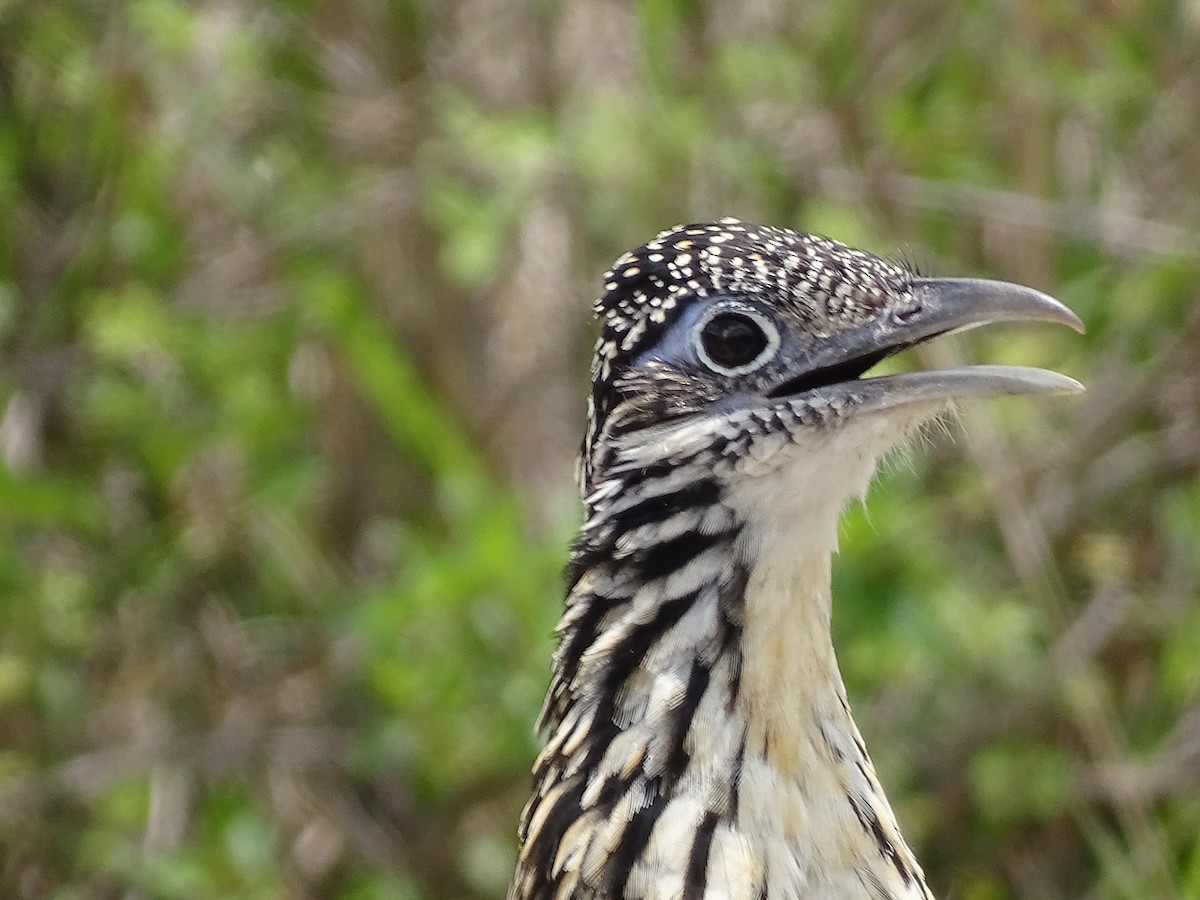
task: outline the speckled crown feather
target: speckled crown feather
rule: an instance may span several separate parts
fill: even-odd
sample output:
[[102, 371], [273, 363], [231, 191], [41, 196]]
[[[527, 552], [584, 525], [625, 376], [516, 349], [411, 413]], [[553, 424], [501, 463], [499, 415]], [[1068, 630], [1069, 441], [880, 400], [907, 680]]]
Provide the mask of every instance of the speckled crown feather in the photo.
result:
[[744, 223], [733, 217], [713, 223], [681, 225], [662, 232], [646, 245], [622, 255], [604, 275], [605, 293], [594, 303], [594, 312], [602, 327], [592, 364], [592, 387], [581, 477], [585, 492], [589, 484], [595, 444], [610, 413], [620, 400], [618, 380], [634, 359], [657, 342], [663, 332], [687, 304], [706, 297], [724, 295], [759, 297], [789, 307], [789, 313], [819, 338], [874, 317], [889, 298], [894, 299], [907, 293], [912, 275], [902, 267], [830, 239], [781, 228]]

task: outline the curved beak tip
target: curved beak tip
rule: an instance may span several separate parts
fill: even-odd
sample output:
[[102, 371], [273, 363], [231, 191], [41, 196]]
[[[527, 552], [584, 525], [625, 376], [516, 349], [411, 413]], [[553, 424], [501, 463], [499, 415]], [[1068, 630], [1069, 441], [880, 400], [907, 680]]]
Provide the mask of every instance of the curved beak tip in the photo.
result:
[[1063, 322], [1076, 332], [1082, 334], [1086, 333], [1086, 326], [1079, 316], [1063, 304], [1063, 309], [1068, 315], [1064, 317]]
[[1076, 394], [1085, 393], [1086, 389], [1085, 385], [1075, 379], [1068, 376], [1062, 376], [1064, 383], [1061, 392], [1065, 394]]

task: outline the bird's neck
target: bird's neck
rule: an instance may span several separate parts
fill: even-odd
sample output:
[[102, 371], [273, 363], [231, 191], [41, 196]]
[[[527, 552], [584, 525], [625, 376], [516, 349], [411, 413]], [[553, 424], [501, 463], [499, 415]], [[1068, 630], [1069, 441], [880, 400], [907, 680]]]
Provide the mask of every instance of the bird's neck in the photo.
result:
[[739, 707], [746, 729], [746, 754], [741, 777], [741, 817], [750, 840], [770, 849], [769, 872], [781, 873], [779, 897], [930, 898], [921, 870], [902, 836], [852, 715], [831, 639], [830, 563], [835, 541], [836, 519], [827, 522], [815, 509], [786, 509], [787, 503], [758, 506], [758, 510], [783, 508], [784, 518], [771, 521], [756, 520], [742, 540], [746, 555], [755, 560], [745, 595], [746, 622], [741, 646], [743, 671]]
[[[625, 512], [593, 517], [581, 539], [544, 721], [551, 737], [535, 768], [536, 789], [522, 822], [523, 851], [511, 898], [586, 896], [655, 900], [704, 896], [820, 900], [908, 900], [929, 897], [920, 869], [899, 832], [849, 709], [830, 636], [830, 565], [840, 501], [829, 516], [749, 496], [730, 498], [709, 483], [672, 484], [668, 475], [659, 486], [623, 491]], [[762, 508], [778, 509], [785, 519], [767, 522], [756, 515]]]

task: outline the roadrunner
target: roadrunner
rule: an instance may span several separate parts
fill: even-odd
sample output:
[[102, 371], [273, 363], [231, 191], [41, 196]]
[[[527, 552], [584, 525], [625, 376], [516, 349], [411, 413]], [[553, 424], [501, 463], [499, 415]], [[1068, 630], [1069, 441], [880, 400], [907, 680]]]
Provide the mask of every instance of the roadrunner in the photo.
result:
[[1058, 301], [1029, 288], [985, 280], [920, 278], [904, 268], [828, 239], [730, 220], [672, 229], [616, 261], [594, 310], [603, 326], [593, 361], [588, 425], [579, 472], [587, 515], [573, 552], [552, 680], [540, 722], [549, 739], [534, 768], [535, 790], [520, 823], [521, 852], [509, 900], [600, 898], [635, 900], [904, 900], [931, 898], [922, 871], [900, 833], [850, 710], [830, 638], [830, 564], [840, 513], [849, 500], [863, 497], [879, 458], [956, 399], [997, 394], [1071, 393], [1083, 389], [1071, 378], [1034, 368], [985, 366], [862, 377], [884, 357], [943, 334], [1000, 321], [1044, 320], [1082, 329], [1079, 319]]

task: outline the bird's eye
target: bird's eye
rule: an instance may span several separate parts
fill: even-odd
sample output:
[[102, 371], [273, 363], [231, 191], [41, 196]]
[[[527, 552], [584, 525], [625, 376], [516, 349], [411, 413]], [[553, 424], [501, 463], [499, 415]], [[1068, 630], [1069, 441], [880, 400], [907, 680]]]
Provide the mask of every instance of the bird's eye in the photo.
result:
[[757, 315], [739, 311], [721, 311], [702, 321], [698, 330], [699, 346], [702, 358], [712, 368], [725, 374], [742, 374], [756, 369], [770, 357], [769, 351], [778, 347], [779, 339], [774, 327]]

